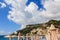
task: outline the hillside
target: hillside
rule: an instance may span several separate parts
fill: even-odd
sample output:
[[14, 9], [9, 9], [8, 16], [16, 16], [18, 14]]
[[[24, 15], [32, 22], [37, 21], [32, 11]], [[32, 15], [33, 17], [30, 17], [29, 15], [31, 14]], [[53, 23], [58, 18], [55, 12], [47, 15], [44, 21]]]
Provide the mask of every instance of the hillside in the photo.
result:
[[[44, 30], [46, 32], [48, 30], [46, 30], [48, 26], [49, 28], [52, 23], [55, 27], [60, 29], [60, 19], [59, 21], [55, 20], [51, 20], [45, 23], [39, 24], [38, 24], [26, 25], [26, 28], [25, 28], [21, 30], [15, 31], [17, 32], [16, 36], [20, 31], [21, 35], [27, 35], [25, 34], [29, 33], [29, 35], [34, 28], [35, 30], [39, 28], [40, 29]], [[36, 31], [34, 34], [36, 34], [38, 32]], [[14, 33], [10, 34], [13, 35], [14, 35]]]

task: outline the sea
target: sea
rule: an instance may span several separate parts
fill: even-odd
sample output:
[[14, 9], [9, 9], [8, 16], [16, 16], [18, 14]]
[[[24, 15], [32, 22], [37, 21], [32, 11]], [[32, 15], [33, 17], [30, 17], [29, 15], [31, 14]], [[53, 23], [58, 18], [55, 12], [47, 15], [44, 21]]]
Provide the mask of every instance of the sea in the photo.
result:
[[5, 35], [0, 35], [0, 40], [10, 40], [8, 38], [4, 38]]
[[[4, 36], [6, 35], [0, 35], [0, 40], [9, 40], [9, 38], [5, 38]], [[12, 38], [12, 40], [18, 40], [18, 38]], [[46, 40], [44, 37], [40, 40]], [[21, 37], [20, 40], [23, 40]], [[23, 39], [26, 40], [26, 39], [27, 38]], [[30, 40], [30, 39], [29, 38], [29, 40]]]
[[[9, 38], [5, 38], [4, 36], [6, 35], [0, 35], [0, 40], [9, 40]], [[17, 40], [17, 38], [12, 38], [12, 40]]]

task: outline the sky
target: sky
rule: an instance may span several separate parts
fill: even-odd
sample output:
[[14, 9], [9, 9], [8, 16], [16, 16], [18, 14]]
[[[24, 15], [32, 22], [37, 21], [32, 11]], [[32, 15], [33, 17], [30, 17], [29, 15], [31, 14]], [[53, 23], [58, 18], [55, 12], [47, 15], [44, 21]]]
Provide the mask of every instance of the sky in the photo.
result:
[[60, 7], [59, 3], [60, 5], [60, 0], [0, 0], [0, 35], [10, 34], [11, 33], [16, 31], [17, 30], [22, 29], [26, 27], [26, 25], [33, 24], [44, 23], [52, 19], [56, 20], [60, 20]]
[[10, 10], [9, 6], [11, 5], [7, 5], [4, 1], [5, 0], [0, 0], [0, 35], [10, 34], [11, 33], [19, 29], [21, 25], [19, 25], [15, 23], [12, 21], [8, 20], [7, 15], [8, 15], [8, 11], [10, 11]]

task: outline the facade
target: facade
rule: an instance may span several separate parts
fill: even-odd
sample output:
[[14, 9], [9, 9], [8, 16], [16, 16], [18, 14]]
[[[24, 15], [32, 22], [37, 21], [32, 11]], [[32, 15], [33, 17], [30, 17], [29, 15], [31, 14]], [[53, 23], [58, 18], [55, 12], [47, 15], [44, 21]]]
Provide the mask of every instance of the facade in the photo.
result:
[[[33, 40], [42, 40], [43, 37], [43, 39], [46, 38], [46, 40], [60, 40], [60, 29], [55, 28], [55, 27], [52, 23], [51, 26], [47, 28], [46, 34], [45, 32], [44, 34], [44, 30], [40, 29], [39, 28], [35, 29], [32, 30], [30, 35], [29, 36], [27, 32], [26, 36], [23, 36], [23, 40], [24, 40], [24, 37], [26, 37], [26, 40], [30, 40], [28, 39]], [[20, 37], [22, 37], [20, 34], [20, 32], [17, 37], [18, 37], [18, 40], [20, 40]], [[10, 36], [10, 40], [13, 40], [11, 38], [13, 37]], [[32, 34], [36, 32], [37, 32], [36, 34]]]

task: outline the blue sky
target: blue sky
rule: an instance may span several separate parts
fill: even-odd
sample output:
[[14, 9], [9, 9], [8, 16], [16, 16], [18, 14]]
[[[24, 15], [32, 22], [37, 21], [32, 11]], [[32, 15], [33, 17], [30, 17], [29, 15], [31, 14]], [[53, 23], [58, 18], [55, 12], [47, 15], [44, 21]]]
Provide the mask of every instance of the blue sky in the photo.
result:
[[[9, 9], [10, 11], [9, 7], [10, 5], [5, 6], [7, 7], [1, 8], [0, 7], [0, 28], [1, 34], [4, 34], [2, 35], [7, 34], [10, 32], [13, 32], [19, 29], [20, 27], [21, 26], [17, 24], [12, 21], [8, 20], [7, 16], [8, 14]], [[4, 3], [4, 0], [0, 0], [0, 2]], [[0, 6], [1, 7], [1, 4]], [[6, 32], [6, 33], [5, 34], [5, 32]]]
[[46, 1], [48, 0], [40, 0], [40, 3], [39, 0], [27, 0], [29, 1], [25, 0], [0, 0], [0, 35], [5, 34], [10, 34], [8, 33], [14, 32], [19, 29], [25, 28], [26, 25], [33, 24], [44, 23], [52, 19], [56, 20], [60, 20], [60, 6], [59, 3], [60, 5], [60, 0], [53, 0], [55, 1], [51, 0]]
[[[8, 5], [3, 1], [5, 0], [0, 0], [0, 2], [5, 3], [6, 5], [7, 6], [3, 8], [0, 8], [0, 29], [1, 33], [2, 34], [6, 34], [10, 32], [13, 32], [19, 29], [21, 25], [19, 25], [10, 20], [8, 20], [7, 15], [8, 15], [8, 11], [10, 11], [10, 10], [9, 6], [11, 5]], [[35, 2], [37, 1], [35, 0], [33, 0], [31, 1], [37, 4], [39, 7], [38, 9], [40, 9], [40, 5], [42, 7], [39, 3], [36, 3], [38, 2], [40, 1]], [[25, 4], [29, 5], [29, 2], [31, 2], [30, 0]], [[1, 4], [0, 4], [0, 7], [3, 5]], [[6, 32], [7, 33], [5, 33], [5, 32]]]

